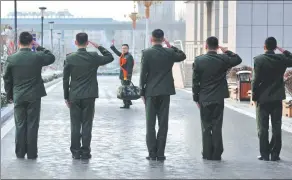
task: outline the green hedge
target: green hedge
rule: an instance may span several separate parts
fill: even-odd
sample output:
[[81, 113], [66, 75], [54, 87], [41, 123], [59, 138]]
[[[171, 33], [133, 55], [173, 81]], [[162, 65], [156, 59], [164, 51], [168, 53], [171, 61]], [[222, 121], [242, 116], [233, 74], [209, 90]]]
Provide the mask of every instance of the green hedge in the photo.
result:
[[[57, 73], [59, 74], [53, 74], [52, 76], [44, 77], [43, 78], [43, 82], [46, 83], [54, 80], [55, 79], [60, 78], [58, 77], [62, 77], [63, 74], [61, 73]], [[8, 102], [7, 101], [6, 94], [5, 92], [1, 92], [1, 108], [7, 106]]]

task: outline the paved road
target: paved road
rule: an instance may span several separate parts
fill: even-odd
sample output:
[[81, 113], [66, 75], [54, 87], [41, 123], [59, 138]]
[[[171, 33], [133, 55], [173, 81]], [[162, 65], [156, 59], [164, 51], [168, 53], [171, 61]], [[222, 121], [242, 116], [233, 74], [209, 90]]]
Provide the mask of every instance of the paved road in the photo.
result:
[[237, 178], [292, 178], [292, 134], [283, 132], [282, 162], [263, 162], [256, 159], [258, 152], [258, 142], [255, 123], [254, 119], [226, 108], [224, 118], [224, 145], [225, 150], [222, 162], [209, 162], [201, 159], [201, 134], [199, 116], [199, 112], [196, 106], [191, 100], [191, 94], [178, 90], [176, 96], [172, 96], [171, 102], [169, 132], [166, 153], [167, 159], [164, 163], [158, 162], [150, 162], [145, 159], [147, 153], [145, 141], [145, 115], [142, 100], [135, 101], [132, 110], [122, 110], [118, 107], [123, 103], [116, 99], [116, 92], [119, 82], [115, 77], [99, 77], [100, 97], [96, 102], [96, 112], [94, 123], [92, 145], [92, 153], [93, 157], [87, 164], [77, 160], [72, 160], [69, 148], [70, 144], [69, 136], [70, 136], [69, 112], [63, 101], [62, 85], [60, 84], [43, 99], [41, 119], [39, 134], [39, 157], [36, 161], [30, 160], [19, 160], [14, 157], [14, 128], [1, 141], [1, 178], [15, 178], [19, 179], [30, 178], [38, 178], [47, 179], [56, 178], [60, 179], [113, 178], [154, 178], [158, 179], [167, 178]]

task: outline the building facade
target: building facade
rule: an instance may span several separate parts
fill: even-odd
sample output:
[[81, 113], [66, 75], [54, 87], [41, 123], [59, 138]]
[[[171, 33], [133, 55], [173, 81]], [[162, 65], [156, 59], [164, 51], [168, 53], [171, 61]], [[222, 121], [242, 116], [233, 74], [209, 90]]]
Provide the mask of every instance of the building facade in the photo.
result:
[[[204, 46], [206, 38], [210, 36], [214, 36], [218, 37], [220, 45], [225, 46], [239, 54], [243, 60], [242, 64], [252, 66], [253, 62], [253, 57], [264, 52], [263, 48], [265, 39], [270, 36], [276, 37], [279, 46], [292, 51], [292, 10], [292, 1], [213, 1], [208, 1], [187, 1], [186, 12], [186, 50], [193, 51], [193, 56], [199, 55], [205, 52]], [[190, 56], [189, 60], [193, 60], [195, 58]]]

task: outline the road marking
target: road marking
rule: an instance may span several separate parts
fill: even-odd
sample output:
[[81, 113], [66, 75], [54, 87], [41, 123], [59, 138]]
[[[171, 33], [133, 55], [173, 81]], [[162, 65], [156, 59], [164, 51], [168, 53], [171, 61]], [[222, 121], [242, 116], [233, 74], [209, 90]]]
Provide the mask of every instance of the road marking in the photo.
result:
[[[1, 128], [1, 140], [12, 130], [15, 125], [14, 120], [14, 115], [9, 119], [7, 120], [5, 125]], [[61, 81], [47, 88], [46, 91], [47, 93], [51, 91], [55, 88], [60, 84], [63, 82]]]

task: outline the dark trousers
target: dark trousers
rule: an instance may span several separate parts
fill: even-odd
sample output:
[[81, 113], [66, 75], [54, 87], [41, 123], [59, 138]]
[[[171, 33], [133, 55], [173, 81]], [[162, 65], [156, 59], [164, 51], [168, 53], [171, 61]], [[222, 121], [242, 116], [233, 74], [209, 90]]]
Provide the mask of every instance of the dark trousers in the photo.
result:
[[224, 106], [224, 102], [201, 102], [200, 105], [201, 124], [202, 134], [202, 152], [203, 158], [210, 159], [208, 160], [213, 160], [220, 159], [223, 152], [223, 145], [222, 132], [223, 116]]
[[[133, 104], [132, 103], [131, 100], [123, 100], [123, 102], [125, 106], [129, 106]], [[130, 81], [121, 80], [121, 84], [124, 85], [130, 85]]]
[[31, 102], [27, 102], [17, 103], [14, 106], [14, 114], [16, 131], [15, 140], [15, 152], [17, 157], [24, 157], [26, 153], [28, 158], [36, 158], [37, 156], [38, 150], [37, 145], [38, 137], [38, 133], [40, 118], [41, 103], [41, 99], [36, 100]]
[[[282, 145], [282, 138], [281, 133], [282, 133], [281, 129], [282, 123], [282, 101], [271, 101], [273, 102], [261, 103], [257, 103], [256, 111], [257, 115], [256, 117], [257, 121], [257, 125], [259, 141], [260, 151], [261, 156], [265, 157], [269, 157], [270, 153], [273, 156], [279, 157]], [[270, 143], [269, 140], [269, 116], [271, 116], [272, 132], [272, 137]]]
[[[168, 128], [169, 112], [170, 96], [157, 96], [155, 97], [146, 97], [146, 141], [149, 154], [150, 157], [163, 157], [164, 155], [166, 143]], [[156, 136], [156, 131], [155, 127], [156, 123], [156, 116], [158, 119], [158, 123], [159, 127], [157, 135], [157, 139]]]
[[[70, 103], [70, 107], [71, 129], [71, 145], [70, 149], [73, 155], [77, 155], [75, 156], [81, 155], [85, 157], [90, 155], [91, 150], [90, 147], [92, 135], [92, 129], [93, 121], [95, 110], [95, 98], [87, 98], [89, 99], [73, 100]], [[82, 148], [81, 145], [81, 140], [82, 142]]]

